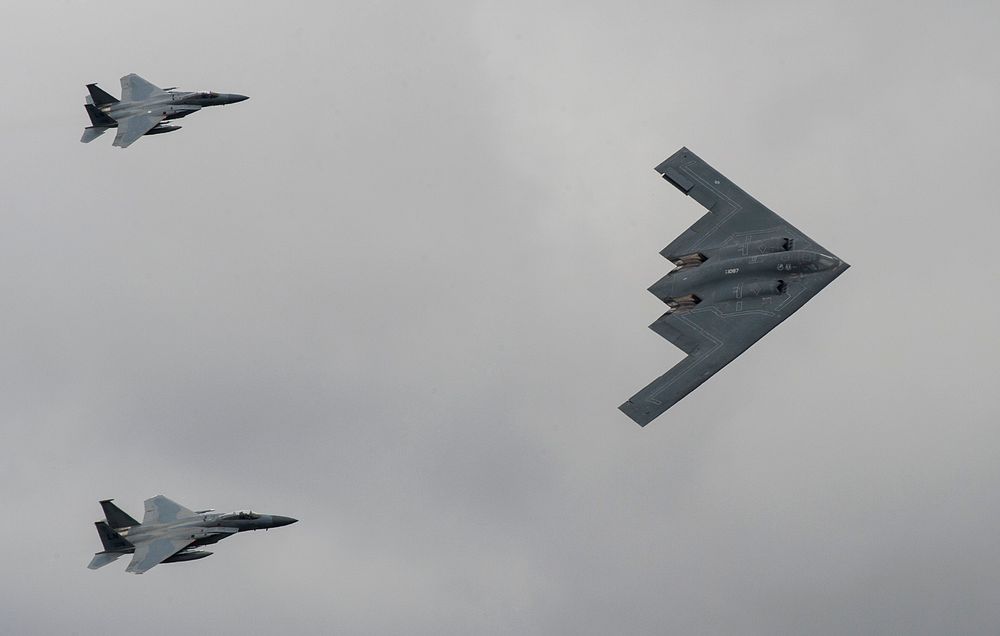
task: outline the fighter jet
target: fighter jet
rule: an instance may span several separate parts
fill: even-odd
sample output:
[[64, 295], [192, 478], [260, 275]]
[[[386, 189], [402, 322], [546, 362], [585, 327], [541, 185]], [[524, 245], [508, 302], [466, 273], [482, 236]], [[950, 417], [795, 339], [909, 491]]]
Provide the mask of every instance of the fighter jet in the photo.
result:
[[236, 94], [223, 94], [212, 92], [177, 92], [175, 87], [161, 89], [135, 74], [130, 74], [120, 78], [122, 93], [120, 101], [94, 84], [87, 84], [90, 95], [86, 98], [85, 106], [92, 123], [84, 132], [80, 142], [87, 143], [99, 137], [110, 128], [119, 129], [112, 145], [126, 148], [142, 136], [165, 133], [177, 130], [182, 126], [167, 125], [162, 122], [181, 118], [208, 106], [232, 104], [246, 100], [247, 96]]
[[668, 306], [668, 311], [649, 327], [684, 351], [688, 356], [618, 408], [641, 426], [648, 424], [742, 353], [799, 308], [850, 266], [746, 193], [685, 147], [655, 168], [671, 184], [709, 210], [660, 253], [676, 267], [648, 289]]
[[100, 568], [127, 554], [133, 554], [132, 559], [126, 571], [140, 575], [158, 564], [195, 560], [210, 556], [212, 552], [194, 549], [200, 546], [209, 545], [242, 531], [275, 528], [295, 523], [297, 519], [281, 516], [260, 514], [248, 511], [215, 514], [213, 510], [192, 511], [159, 494], [145, 501], [145, 513], [141, 524], [108, 500], [99, 501], [105, 513], [105, 521], [97, 521], [95, 524], [105, 550], [95, 554], [88, 567], [92, 569]]

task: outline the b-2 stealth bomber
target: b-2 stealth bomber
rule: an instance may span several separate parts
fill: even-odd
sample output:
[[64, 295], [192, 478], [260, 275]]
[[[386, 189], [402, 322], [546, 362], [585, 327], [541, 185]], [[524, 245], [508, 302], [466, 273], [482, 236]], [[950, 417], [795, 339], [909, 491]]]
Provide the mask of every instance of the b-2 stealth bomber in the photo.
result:
[[662, 177], [709, 211], [661, 252], [676, 267], [648, 289], [668, 306], [668, 311], [649, 327], [684, 351], [688, 356], [618, 408], [643, 427], [728, 364], [799, 308], [850, 266], [842, 261], [727, 179], [685, 147], [656, 167]]
[[86, 99], [85, 107], [92, 123], [84, 132], [80, 142], [87, 143], [99, 137], [110, 128], [117, 128], [117, 134], [112, 145], [124, 148], [130, 145], [144, 135], [155, 135], [179, 130], [182, 126], [168, 125], [163, 122], [184, 117], [198, 111], [204, 107], [236, 103], [246, 100], [247, 96], [236, 94], [223, 94], [212, 92], [177, 92], [174, 87], [162, 89], [135, 74], [129, 74], [120, 79], [122, 92], [120, 101], [94, 84], [86, 85], [90, 94]]
[[100, 568], [127, 554], [134, 555], [125, 571], [141, 574], [159, 564], [200, 559], [213, 554], [195, 548], [216, 543], [239, 532], [274, 528], [296, 523], [294, 518], [250, 512], [215, 513], [211, 510], [192, 511], [159, 494], [145, 501], [145, 511], [142, 523], [137, 521], [112, 503], [111, 499], [100, 501], [106, 519], [95, 523], [104, 547], [103, 551], [95, 554], [88, 567], [92, 569]]

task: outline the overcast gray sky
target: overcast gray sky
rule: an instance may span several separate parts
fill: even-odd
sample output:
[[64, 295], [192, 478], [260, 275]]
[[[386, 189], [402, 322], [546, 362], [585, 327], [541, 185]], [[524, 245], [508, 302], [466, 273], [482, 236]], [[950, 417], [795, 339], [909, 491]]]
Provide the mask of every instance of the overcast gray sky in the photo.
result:
[[[132, 2], [14, 2], [0, 5], [0, 70], [5, 92], [0, 140], [0, 492], [7, 518], [1, 526], [0, 629], [4, 634], [210, 633], [215, 634], [996, 634], [1000, 628], [1000, 431], [998, 425], [997, 183], [1000, 9], [993, 2]], [[683, 144], [854, 266], [761, 343], [644, 430], [615, 408], [683, 355], [648, 329], [664, 307], [644, 289], [670, 268], [657, 253], [703, 212], [651, 170]], [[103, 497], [140, 516], [143, 499], [162, 493], [192, 508], [248, 508], [298, 517], [299, 525], [224, 541], [210, 559], [127, 576], [122, 563], [89, 572]], [[117, 95], [119, 77], [133, 71], [162, 86], [247, 93], [251, 101], [185, 118], [183, 131], [112, 149], [110, 136], [82, 145], [84, 83], [96, 82]]]

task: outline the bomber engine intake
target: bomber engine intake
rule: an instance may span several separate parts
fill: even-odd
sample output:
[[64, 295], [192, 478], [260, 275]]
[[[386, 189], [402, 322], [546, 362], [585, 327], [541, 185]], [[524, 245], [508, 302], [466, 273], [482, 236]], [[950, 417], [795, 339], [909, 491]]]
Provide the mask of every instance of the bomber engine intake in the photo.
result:
[[663, 298], [664, 302], [674, 311], [689, 309], [702, 302], [720, 306], [734, 301], [745, 303], [751, 303], [756, 299], [763, 299], [787, 294], [788, 286], [785, 280], [753, 279], [734, 283], [721, 282], [699, 288], [697, 292], [684, 296]]
[[787, 283], [783, 280], [767, 280], [763, 281], [751, 281], [740, 284], [740, 289], [736, 293], [738, 297], [748, 297], [771, 296], [782, 295], [787, 292]]
[[763, 254], [791, 251], [794, 249], [794, 239], [790, 238], [776, 237], [756, 241], [752, 241], [747, 244], [747, 255], [751, 256]]

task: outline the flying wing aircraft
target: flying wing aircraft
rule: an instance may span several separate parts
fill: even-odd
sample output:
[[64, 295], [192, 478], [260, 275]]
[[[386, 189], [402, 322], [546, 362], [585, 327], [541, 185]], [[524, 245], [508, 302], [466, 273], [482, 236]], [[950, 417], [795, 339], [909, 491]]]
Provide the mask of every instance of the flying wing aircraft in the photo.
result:
[[643, 427], [728, 364], [799, 308], [850, 266], [841, 260], [772, 211], [758, 202], [689, 150], [684, 147], [655, 168], [662, 177], [709, 211], [660, 252], [676, 267], [648, 289], [669, 307], [650, 328], [683, 350], [688, 356], [618, 408]]

